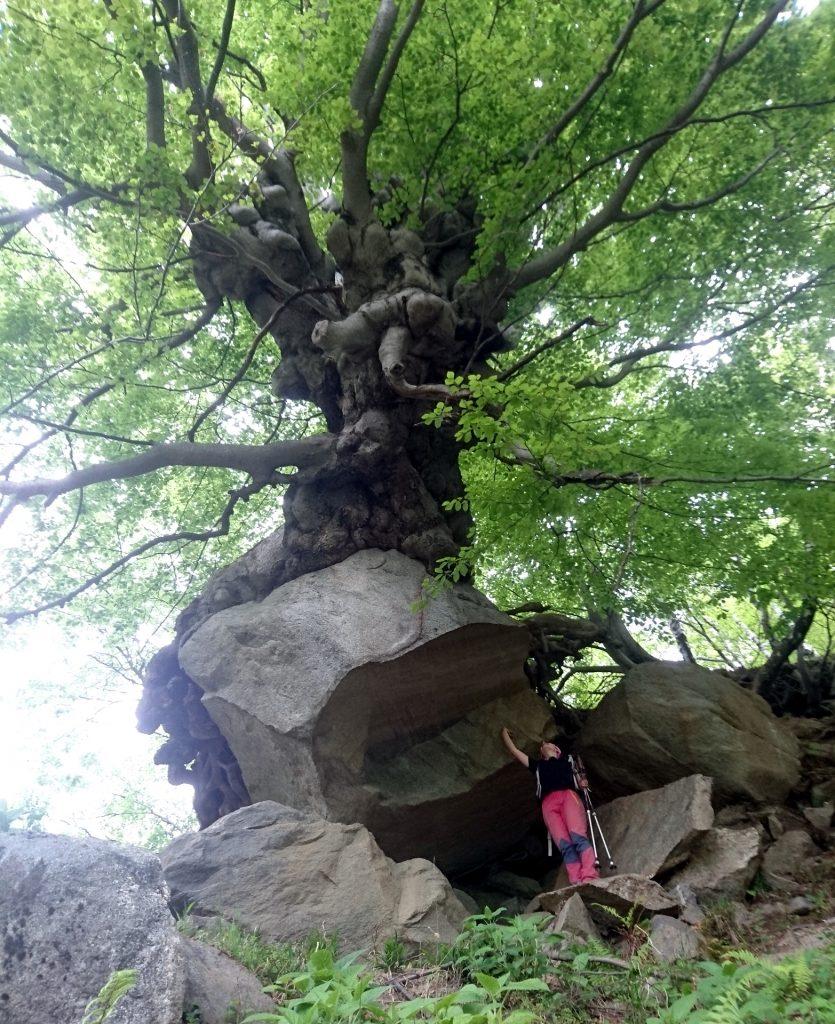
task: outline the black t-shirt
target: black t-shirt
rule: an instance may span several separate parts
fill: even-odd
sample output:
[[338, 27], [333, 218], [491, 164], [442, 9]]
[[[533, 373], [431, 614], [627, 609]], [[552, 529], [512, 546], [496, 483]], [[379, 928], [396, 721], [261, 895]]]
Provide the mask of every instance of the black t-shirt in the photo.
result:
[[529, 758], [529, 770], [535, 775], [538, 769], [541, 791], [540, 799], [555, 791], [564, 790], [577, 790], [572, 770], [567, 756], [561, 756], [557, 758], [549, 758], [545, 759]]

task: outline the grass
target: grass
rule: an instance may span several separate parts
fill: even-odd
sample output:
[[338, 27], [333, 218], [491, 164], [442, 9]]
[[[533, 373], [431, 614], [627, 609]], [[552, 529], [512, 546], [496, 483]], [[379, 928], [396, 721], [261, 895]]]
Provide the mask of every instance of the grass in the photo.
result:
[[835, 944], [795, 953], [776, 963], [740, 948], [729, 905], [719, 905], [710, 911], [703, 930], [711, 959], [695, 963], [658, 964], [637, 921], [627, 920], [633, 938], [627, 960], [601, 942], [575, 943], [547, 932], [548, 914], [504, 918], [492, 910], [469, 918], [453, 946], [411, 957], [399, 939], [390, 939], [378, 949], [339, 959], [336, 942], [318, 934], [296, 945], [274, 945], [236, 925], [221, 922], [200, 926], [188, 915], [179, 925], [186, 933], [212, 943], [256, 974], [276, 1001], [275, 1012], [245, 1017], [249, 1024], [563, 1024], [805, 1024], [835, 1024]]

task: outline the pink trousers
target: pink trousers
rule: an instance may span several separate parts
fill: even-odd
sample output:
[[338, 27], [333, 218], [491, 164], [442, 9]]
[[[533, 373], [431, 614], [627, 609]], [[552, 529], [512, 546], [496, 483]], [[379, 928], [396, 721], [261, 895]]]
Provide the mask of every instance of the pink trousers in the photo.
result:
[[594, 852], [588, 837], [587, 821], [584, 806], [578, 793], [572, 790], [560, 790], [548, 794], [542, 802], [542, 812], [545, 823], [562, 856], [567, 871], [570, 884], [576, 884], [598, 878], [599, 874], [594, 865]]

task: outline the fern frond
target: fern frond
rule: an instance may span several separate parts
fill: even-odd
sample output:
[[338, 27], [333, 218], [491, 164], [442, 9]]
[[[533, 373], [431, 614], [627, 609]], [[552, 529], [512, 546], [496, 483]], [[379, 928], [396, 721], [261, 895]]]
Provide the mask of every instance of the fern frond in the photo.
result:
[[108, 1019], [120, 1000], [136, 985], [138, 973], [134, 968], [113, 972], [97, 995], [87, 1005], [81, 1024], [103, 1024]]

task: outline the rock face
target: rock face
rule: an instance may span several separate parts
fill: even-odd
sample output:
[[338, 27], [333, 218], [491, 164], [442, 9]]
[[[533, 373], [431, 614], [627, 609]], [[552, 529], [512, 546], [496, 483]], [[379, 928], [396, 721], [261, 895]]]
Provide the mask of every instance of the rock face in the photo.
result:
[[452, 942], [467, 913], [441, 872], [427, 861], [417, 859], [395, 864], [385, 856], [363, 825], [341, 825], [272, 802], [261, 802], [229, 814], [201, 832], [178, 837], [160, 855], [175, 906], [191, 905], [195, 918], [220, 917], [260, 932], [265, 939], [276, 942], [304, 940], [316, 931], [339, 935], [345, 949], [367, 949], [395, 934], [405, 943]]
[[796, 739], [772, 713], [765, 701], [724, 676], [688, 664], [656, 662], [641, 664], [630, 670], [590, 715], [580, 735], [579, 746], [594, 781], [614, 797], [661, 786], [691, 774], [701, 774], [714, 779], [713, 799], [719, 806], [739, 799], [761, 803], [781, 802], [799, 779], [799, 747]]
[[181, 1024], [185, 980], [182, 959], [158, 859], [145, 851], [96, 840], [32, 833], [0, 833], [0, 1019], [6, 1024], [79, 1024], [86, 1006], [116, 970], [133, 969], [139, 971], [136, 987], [121, 1000], [107, 1024]]
[[448, 871], [482, 863], [517, 839], [538, 815], [529, 776], [509, 760], [497, 736], [501, 725], [512, 722], [522, 742], [554, 734], [548, 707], [529, 690], [522, 669], [529, 645], [527, 630], [499, 612], [472, 588], [456, 585], [416, 612], [426, 574], [421, 564], [395, 551], [364, 550], [337, 564], [279, 586], [263, 600], [224, 609], [200, 625], [180, 649], [181, 666], [205, 692], [203, 703], [231, 746], [252, 801], [270, 800], [318, 814], [332, 821], [365, 823], [387, 854], [397, 860], [423, 855]]
[[687, 865], [670, 880], [670, 888], [680, 885], [686, 885], [692, 888], [697, 897], [725, 897], [733, 899], [743, 896], [754, 877], [759, 863], [761, 839], [759, 831], [755, 828], [734, 829], [724, 828], [714, 828], [707, 833], [696, 848]]
[[619, 873], [636, 874], [651, 878], [669, 871], [685, 861], [694, 844], [712, 825], [714, 816], [711, 800], [711, 780], [700, 775], [692, 775], [663, 787], [618, 799], [598, 809], [599, 820]]
[[211, 946], [194, 939], [182, 937], [181, 941], [186, 971], [186, 986], [184, 1008], [186, 1012], [198, 1011], [200, 1024], [225, 1024], [243, 1019], [247, 1012], [267, 1012], [276, 1010], [275, 1003], [263, 992], [261, 982], [251, 973], [238, 963]]

